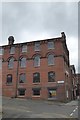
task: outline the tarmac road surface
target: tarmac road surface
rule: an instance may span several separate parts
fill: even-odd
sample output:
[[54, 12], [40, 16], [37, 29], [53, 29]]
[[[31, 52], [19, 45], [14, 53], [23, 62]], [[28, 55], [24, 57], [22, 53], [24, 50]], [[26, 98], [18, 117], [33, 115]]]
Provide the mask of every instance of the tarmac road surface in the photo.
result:
[[76, 100], [77, 101], [72, 101], [69, 103], [63, 103], [51, 101], [50, 103], [50, 101], [36, 100], [30, 100], [26, 99], [14, 98], [13, 99], [11, 98], [3, 97], [2, 102], [2, 107], [3, 115], [2, 113], [3, 118], [78, 118], [78, 101]]

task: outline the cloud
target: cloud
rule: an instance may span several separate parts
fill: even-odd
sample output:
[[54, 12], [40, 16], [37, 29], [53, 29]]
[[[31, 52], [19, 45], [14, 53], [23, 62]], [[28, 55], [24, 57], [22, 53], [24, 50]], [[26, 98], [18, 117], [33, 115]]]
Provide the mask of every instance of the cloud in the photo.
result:
[[[59, 34], [63, 31], [64, 31], [67, 37], [67, 43], [70, 53], [70, 58], [71, 64], [75, 64], [77, 67], [77, 45], [78, 29], [78, 5], [77, 3], [61, 2], [40, 2], [8, 2], [8, 3], [3, 2], [2, 5], [2, 36], [3, 40], [2, 44], [7, 44], [7, 39], [9, 35], [13, 35], [15, 38], [15, 43], [19, 42], [23, 42], [35, 40], [39, 39], [52, 38], [57, 37], [62, 35]], [[75, 49], [74, 47], [75, 45]]]
[[70, 58], [70, 64], [74, 64], [75, 62], [75, 66], [78, 73], [78, 37], [74, 38], [76, 37], [67, 37], [67, 45], [69, 50]]
[[75, 4], [71, 3], [72, 4], [62, 3], [20, 3], [16, 2], [18, 3], [3, 3], [3, 7], [2, 5], [3, 10], [2, 14], [3, 22], [3, 40], [6, 35], [7, 38], [6, 34], [12, 34], [14, 33], [19, 34], [23, 29], [30, 32], [36, 33], [36, 31], [40, 33], [40, 34], [44, 31], [49, 32], [51, 36], [57, 35], [60, 34], [61, 31], [65, 31], [67, 35], [75, 35], [76, 37], [77, 31], [77, 9]]

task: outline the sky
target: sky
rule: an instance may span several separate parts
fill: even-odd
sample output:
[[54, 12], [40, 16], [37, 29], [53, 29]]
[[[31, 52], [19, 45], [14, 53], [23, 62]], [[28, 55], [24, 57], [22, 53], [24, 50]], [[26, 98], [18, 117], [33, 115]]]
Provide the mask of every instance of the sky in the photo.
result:
[[76, 70], [77, 73], [78, 71], [78, 3], [76, 2], [3, 2], [2, 5], [0, 5], [2, 7], [2, 11], [0, 13], [2, 13], [2, 18], [0, 18], [1, 21], [2, 19], [2, 31], [0, 30], [2, 41], [1, 40], [1, 45], [9, 44], [8, 43], [8, 37], [11, 35], [13, 35], [15, 39], [15, 43], [25, 42], [29, 41], [40, 40], [48, 38], [52, 38], [59, 37], [61, 36], [61, 32], [65, 32], [67, 45], [69, 51], [70, 57], [70, 64], [73, 65], [74, 63]]

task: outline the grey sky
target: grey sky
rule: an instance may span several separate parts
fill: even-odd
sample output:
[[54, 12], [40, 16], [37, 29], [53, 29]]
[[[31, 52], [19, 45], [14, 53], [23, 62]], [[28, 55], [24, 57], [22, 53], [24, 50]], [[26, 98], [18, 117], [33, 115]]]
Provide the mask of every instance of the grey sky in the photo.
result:
[[39, 39], [52, 38], [60, 36], [61, 32], [64, 31], [66, 35], [68, 48], [70, 52], [70, 63], [75, 65], [77, 71], [78, 63], [78, 3], [70, 2], [20, 2], [22, 3], [18, 2], [9, 3], [11, 2], [5, 3], [6, 2], [2, 3], [2, 45], [7, 44], [7, 39], [9, 35], [13, 35], [15, 38], [15, 43], [22, 42], [30, 41]]

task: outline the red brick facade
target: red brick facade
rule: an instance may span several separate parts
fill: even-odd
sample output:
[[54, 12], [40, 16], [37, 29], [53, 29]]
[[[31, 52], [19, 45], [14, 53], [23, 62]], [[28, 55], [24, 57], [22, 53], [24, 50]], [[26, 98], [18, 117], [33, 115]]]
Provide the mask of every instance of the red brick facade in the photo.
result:
[[70, 74], [71, 78], [71, 82], [72, 94], [72, 99], [77, 99], [76, 91], [77, 89], [77, 82], [76, 73], [75, 66], [74, 65], [70, 65], [71, 75]]
[[77, 85], [76, 83], [77, 87], [77, 93], [78, 91], [77, 95], [78, 94], [77, 96], [80, 96], [80, 73], [77, 73], [76, 76]]
[[[13, 38], [9, 39], [10, 40], [13, 40], [12, 43], [9, 41], [9, 44], [1, 47], [4, 49], [4, 53], [2, 56], [3, 61], [2, 64], [2, 92], [3, 96], [16, 97], [22, 97], [32, 99], [44, 99], [48, 100], [49, 99], [58, 100], [62, 101], [71, 100], [71, 93], [72, 95], [71, 88], [70, 71], [69, 56], [69, 52], [67, 48], [66, 41], [66, 37], [64, 33], [65, 32], [63, 32], [61, 37], [49, 39], [42, 40], [30, 42], [15, 44]], [[49, 82], [48, 79], [48, 73], [51, 71], [55, 73], [55, 81], [53, 82]], [[40, 82], [37, 82], [33, 83], [33, 73], [37, 73], [36, 72], [40, 73]], [[36, 67], [34, 65], [34, 57], [37, 55], [41, 56], [40, 57], [40, 66]], [[50, 54], [54, 55], [54, 64], [50, 65], [48, 65], [48, 55]], [[26, 75], [26, 79], [25, 83], [19, 83], [20, 75], [21, 73], [25, 73]], [[20, 59], [23, 57], [27, 58], [26, 59], [26, 67], [22, 68], [20, 66]], [[14, 65], [12, 69], [9, 69], [8, 67], [8, 63], [11, 57], [15, 58], [14, 59]], [[12, 84], [7, 84], [6, 82], [7, 76], [8, 74], [12, 75]], [[35, 51], [34, 48], [34, 46], [36, 42], [39, 42], [40, 44], [40, 49], [39, 51]], [[48, 42], [51, 41], [54, 43], [54, 48], [52, 49], [48, 49]], [[27, 45], [27, 52], [21, 53], [22, 45]], [[10, 50], [11, 46], [14, 46], [15, 48], [15, 52], [14, 54], [10, 54]], [[25, 91], [25, 93], [24, 95], [20, 95], [24, 93], [23, 92], [19, 94], [19, 89], [23, 89], [24, 87]], [[33, 90], [35, 92], [35, 88], [36, 89], [40, 90], [40, 94], [36, 92], [36, 93], [33, 94]], [[50, 98], [49, 94], [50, 92], [51, 96]]]

